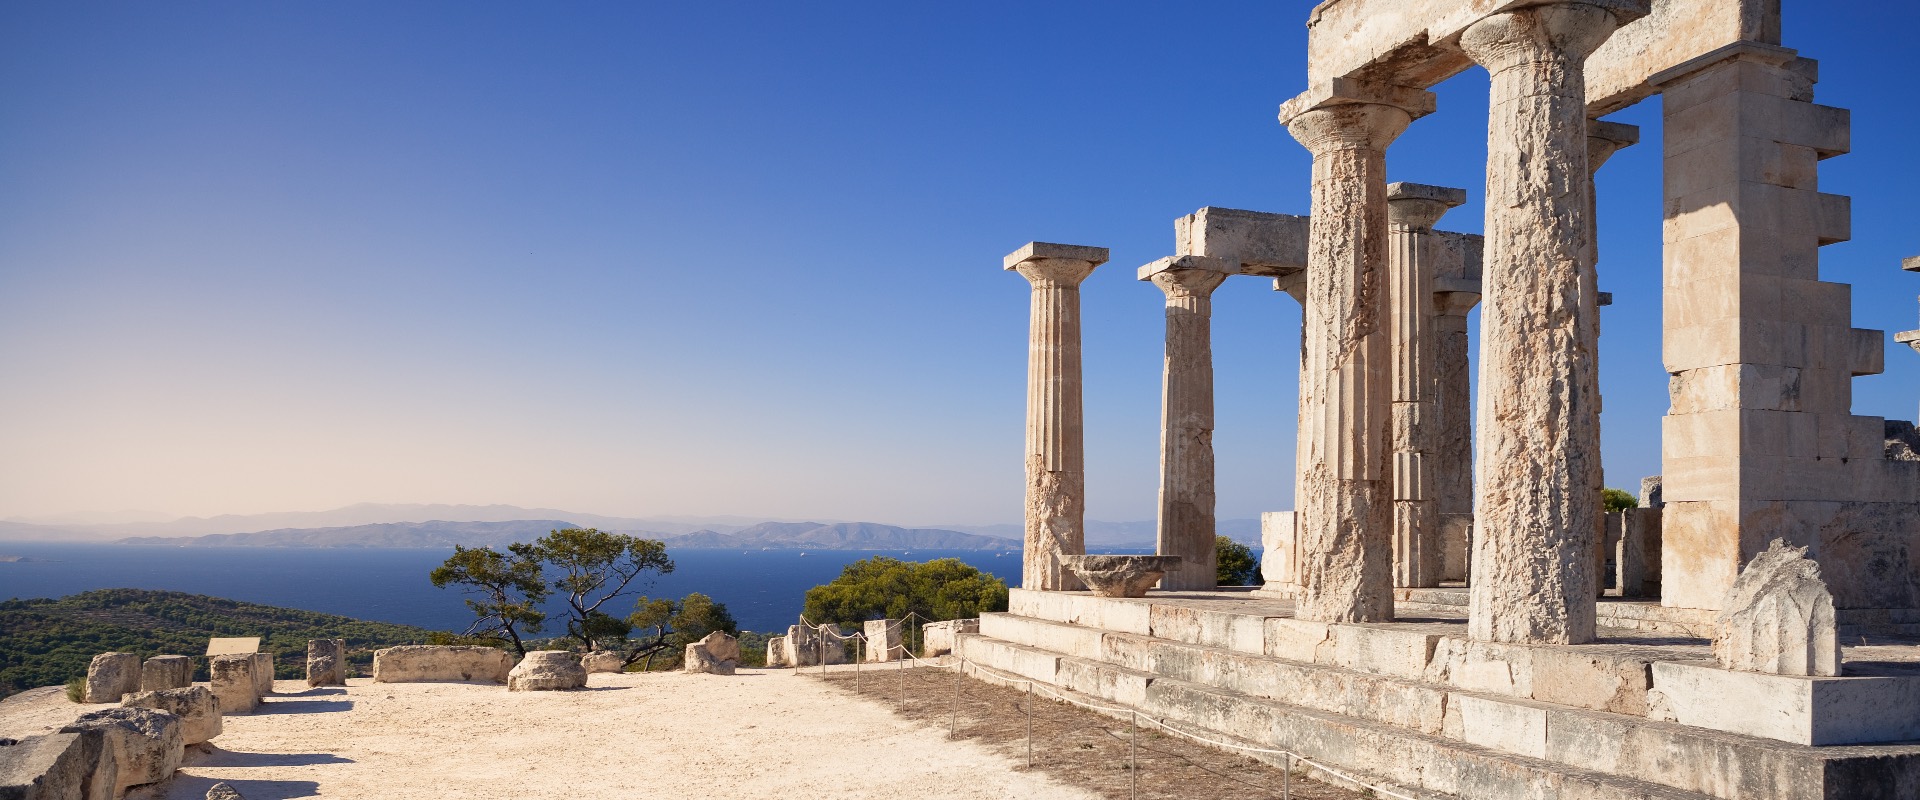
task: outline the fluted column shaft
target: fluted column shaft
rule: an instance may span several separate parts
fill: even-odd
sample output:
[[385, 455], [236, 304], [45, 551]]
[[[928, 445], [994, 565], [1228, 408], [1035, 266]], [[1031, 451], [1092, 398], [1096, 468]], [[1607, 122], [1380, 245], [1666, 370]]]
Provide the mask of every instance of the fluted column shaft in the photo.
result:
[[1375, 103], [1348, 103], [1305, 110], [1286, 120], [1290, 133], [1313, 154], [1313, 176], [1301, 397], [1299, 529], [1301, 594], [1295, 605], [1298, 618], [1325, 621], [1384, 621], [1392, 619], [1392, 512], [1387, 448], [1389, 436], [1389, 373], [1386, 318], [1387, 256], [1385, 148], [1412, 121], [1403, 108]]
[[1473, 395], [1467, 313], [1479, 302], [1480, 293], [1463, 291], [1435, 292], [1433, 326], [1435, 342], [1434, 359], [1432, 489], [1444, 556], [1443, 580], [1469, 580], [1469, 535], [1472, 527], [1475, 484], [1474, 475], [1472, 402]]
[[[1026, 431], [1026, 505], [1022, 585], [1025, 589], [1074, 591], [1084, 588], [1078, 578], [1062, 566], [1060, 556], [1084, 554], [1085, 493], [1079, 284], [1107, 257], [1105, 249], [1036, 244], [1008, 256], [1008, 269], [1016, 270], [1032, 284]], [[1068, 251], [1097, 251], [1097, 257], [1048, 257], [1051, 248]]]
[[1611, 12], [1590, 4], [1538, 5], [1492, 15], [1465, 30], [1460, 47], [1492, 74], [1482, 335], [1479, 472], [1468, 633], [1480, 640], [1562, 644], [1592, 641], [1595, 634], [1595, 576], [1591, 555], [1601, 522], [1600, 449], [1596, 414], [1591, 413], [1595, 369], [1591, 335], [1596, 305], [1583, 269], [1589, 215], [1584, 60], [1618, 25]]
[[1461, 191], [1396, 183], [1388, 188], [1390, 337], [1393, 495], [1393, 567], [1395, 587], [1438, 587], [1443, 571], [1443, 553], [1433, 484], [1434, 452], [1436, 337], [1434, 327], [1433, 289], [1435, 266], [1431, 252], [1434, 225], [1450, 207], [1461, 202]]
[[1214, 378], [1210, 335], [1211, 293], [1228, 277], [1223, 264], [1214, 259], [1189, 256], [1163, 260], [1142, 269], [1142, 276], [1166, 293], [1166, 321], [1157, 554], [1181, 556], [1180, 564], [1161, 578], [1161, 589], [1210, 589], [1216, 585], [1214, 452], [1211, 438], [1214, 424]]

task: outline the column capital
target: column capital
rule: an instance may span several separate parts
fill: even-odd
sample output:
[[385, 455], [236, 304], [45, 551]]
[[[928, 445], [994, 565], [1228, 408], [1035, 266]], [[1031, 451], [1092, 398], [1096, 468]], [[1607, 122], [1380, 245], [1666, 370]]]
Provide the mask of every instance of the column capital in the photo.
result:
[[1447, 211], [1466, 202], [1466, 193], [1464, 189], [1400, 182], [1387, 185], [1388, 220], [1390, 225], [1409, 228], [1420, 231], [1429, 231]]
[[1640, 139], [1640, 126], [1594, 119], [1590, 119], [1587, 124], [1587, 149], [1590, 172], [1597, 172], [1610, 157], [1619, 150], [1638, 143]]
[[1304, 307], [1307, 279], [1307, 272], [1303, 270], [1289, 275], [1273, 278], [1273, 289], [1278, 292], [1283, 292], [1289, 295]]
[[1616, 0], [1602, 4], [1585, 0], [1551, 0], [1543, 3], [1512, 8], [1488, 15], [1466, 27], [1460, 35], [1458, 46], [1473, 61], [1495, 74], [1526, 64], [1547, 60], [1567, 60], [1580, 64], [1622, 24], [1644, 13], [1648, 3]]
[[1007, 256], [1003, 261], [1005, 270], [1019, 272], [1037, 287], [1045, 285], [1074, 287], [1080, 283], [1098, 266], [1109, 259], [1108, 248], [1038, 242], [1030, 242]]
[[1152, 282], [1165, 293], [1169, 301], [1186, 297], [1208, 297], [1232, 272], [1226, 262], [1220, 259], [1202, 256], [1185, 255], [1163, 258], [1139, 268], [1137, 272], [1139, 280]]
[[1282, 125], [1291, 127], [1293, 121], [1308, 112], [1349, 105], [1382, 105], [1397, 108], [1406, 113], [1411, 120], [1434, 112], [1437, 108], [1435, 94], [1424, 90], [1392, 84], [1343, 77], [1312, 86], [1306, 91], [1282, 104], [1279, 111], [1279, 119]]
[[1913, 330], [1909, 331], [1899, 332], [1894, 335], [1894, 340], [1896, 343], [1905, 344], [1913, 348], [1916, 352], [1920, 352], [1920, 330]]
[[1912, 272], [1920, 272], [1920, 256], [1912, 256], [1903, 258], [1901, 265], [1901, 269]]

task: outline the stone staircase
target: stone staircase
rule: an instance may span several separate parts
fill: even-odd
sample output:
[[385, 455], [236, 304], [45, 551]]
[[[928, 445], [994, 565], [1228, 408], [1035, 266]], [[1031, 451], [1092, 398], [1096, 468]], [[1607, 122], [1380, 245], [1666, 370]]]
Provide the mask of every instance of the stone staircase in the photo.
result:
[[1289, 750], [1427, 798], [1578, 800], [1872, 800], [1920, 797], [1920, 745], [1805, 746], [1659, 721], [1660, 693], [1651, 689], [1651, 663], [1703, 659], [1708, 648], [1696, 640], [1611, 630], [1600, 644], [1571, 647], [1496, 645], [1466, 640], [1461, 619], [1442, 617], [1373, 625], [1318, 624], [1292, 619], [1290, 603], [1225, 593], [1171, 593], [1140, 600], [1100, 598], [1089, 594], [1014, 590], [1008, 613], [982, 615], [980, 633], [963, 636], [959, 651], [982, 678], [1015, 675], [1252, 745]]

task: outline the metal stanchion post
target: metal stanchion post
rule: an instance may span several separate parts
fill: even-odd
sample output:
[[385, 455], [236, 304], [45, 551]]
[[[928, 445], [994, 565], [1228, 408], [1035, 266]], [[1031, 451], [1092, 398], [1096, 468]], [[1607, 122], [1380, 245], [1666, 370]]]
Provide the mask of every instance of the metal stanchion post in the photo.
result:
[[1033, 733], [1032, 729], [1034, 709], [1033, 700], [1033, 683], [1029, 681], [1027, 702], [1028, 708], [1026, 732], [1027, 766], [1030, 770], [1033, 766]]
[[857, 641], [856, 650], [856, 690], [858, 690], [860, 685], [860, 678], [861, 662], [864, 661], [864, 657], [866, 650], [866, 643], [864, 638]]
[[957, 735], [957, 710], [961, 684], [960, 685], [962, 665], [956, 661], [953, 700], [951, 708], [950, 725], [950, 736]]
[[1283, 774], [1283, 800], [1290, 800], [1291, 796], [1290, 790], [1291, 774], [1293, 769], [1292, 756], [1289, 752], [1285, 757], [1284, 761], [1285, 767]]
[[906, 664], [903, 659], [899, 672], [901, 695], [901, 708], [904, 713], [907, 703]]
[[1137, 728], [1137, 712], [1133, 712], [1130, 716], [1129, 753], [1130, 798], [1137, 798], [1137, 752], [1136, 748]]

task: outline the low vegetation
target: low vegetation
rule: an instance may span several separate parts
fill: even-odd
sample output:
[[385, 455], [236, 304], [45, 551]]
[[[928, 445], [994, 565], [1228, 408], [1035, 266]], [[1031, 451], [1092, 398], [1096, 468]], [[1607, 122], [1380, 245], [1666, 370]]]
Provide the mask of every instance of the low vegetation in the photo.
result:
[[803, 613], [810, 622], [857, 626], [868, 620], [905, 618], [910, 612], [929, 622], [976, 617], [983, 612], [1006, 611], [1009, 591], [1005, 582], [957, 559], [946, 558], [923, 562], [905, 562], [882, 555], [850, 563], [833, 582], [807, 590]]
[[370, 666], [374, 648], [428, 641], [433, 632], [419, 628], [177, 592], [107, 588], [57, 599], [8, 600], [0, 603], [0, 697], [38, 686], [58, 686], [84, 674], [93, 656], [109, 651], [132, 652], [144, 658], [167, 653], [196, 656], [196, 680], [206, 680], [205, 651], [209, 637], [262, 637], [262, 651], [275, 653], [277, 678], [303, 678], [307, 640], [315, 638], [345, 638], [349, 645], [349, 661], [363, 674]]
[[1621, 489], [1608, 487], [1603, 490], [1603, 503], [1605, 512], [1618, 512], [1638, 507], [1639, 503], [1638, 497], [1634, 494]]
[[1216, 584], [1220, 586], [1251, 586], [1263, 584], [1259, 561], [1249, 547], [1225, 536], [1216, 536]]

